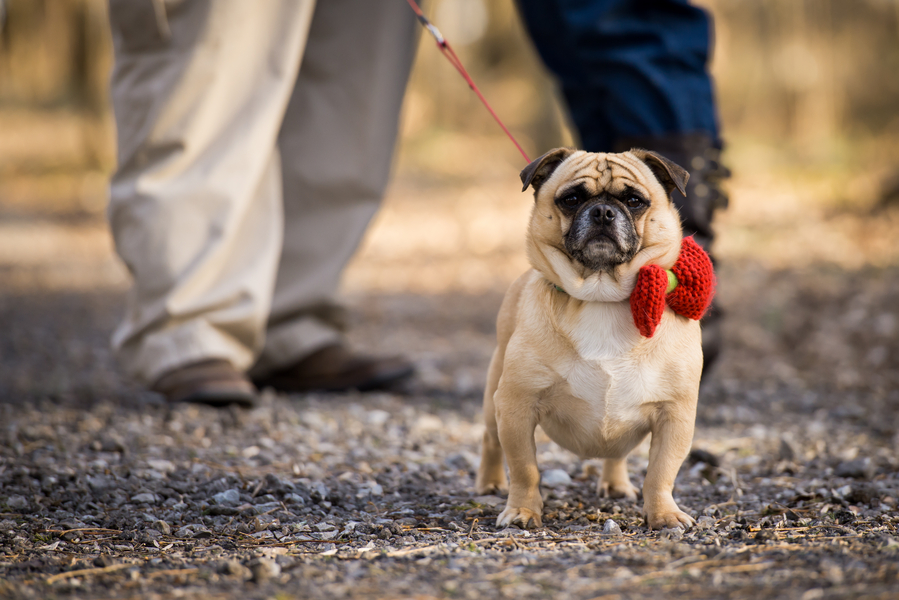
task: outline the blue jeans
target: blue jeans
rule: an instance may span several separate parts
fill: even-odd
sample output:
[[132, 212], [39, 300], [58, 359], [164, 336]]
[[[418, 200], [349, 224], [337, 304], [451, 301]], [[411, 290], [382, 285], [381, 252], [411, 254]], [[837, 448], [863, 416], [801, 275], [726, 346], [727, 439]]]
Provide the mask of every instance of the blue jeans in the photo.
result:
[[521, 13], [539, 53], [551, 71], [558, 77], [574, 123], [579, 131], [583, 149], [591, 151], [613, 151], [618, 140], [627, 138], [679, 134], [703, 133], [718, 141], [718, 126], [711, 79], [707, 69], [711, 42], [711, 18], [703, 9], [693, 6], [686, 0], [518, 0]]

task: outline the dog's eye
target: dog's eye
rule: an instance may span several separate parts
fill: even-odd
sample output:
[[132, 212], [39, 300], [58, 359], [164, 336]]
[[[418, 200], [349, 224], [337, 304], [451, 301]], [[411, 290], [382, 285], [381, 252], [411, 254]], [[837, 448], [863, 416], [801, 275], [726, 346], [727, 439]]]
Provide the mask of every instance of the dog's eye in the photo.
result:
[[573, 208], [577, 207], [580, 203], [580, 197], [576, 194], [568, 194], [560, 199], [559, 202], [560, 205], [566, 208]]
[[635, 209], [643, 207], [645, 203], [641, 198], [635, 197], [630, 197], [626, 202], [627, 207], [631, 209]]

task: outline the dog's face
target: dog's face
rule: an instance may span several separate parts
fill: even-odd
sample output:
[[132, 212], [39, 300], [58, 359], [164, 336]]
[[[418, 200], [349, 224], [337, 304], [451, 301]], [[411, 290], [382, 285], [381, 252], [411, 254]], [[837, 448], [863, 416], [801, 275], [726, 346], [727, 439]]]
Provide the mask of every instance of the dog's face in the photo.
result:
[[564, 252], [581, 273], [614, 272], [631, 261], [639, 251], [652, 245], [671, 245], [680, 243], [681, 233], [679, 216], [670, 199], [671, 192], [676, 188], [683, 194], [688, 176], [686, 171], [658, 154], [638, 149], [618, 154], [589, 153], [565, 148], [550, 151], [527, 166], [520, 175], [525, 189], [530, 185], [535, 189], [535, 205], [529, 229], [529, 254], [535, 267], [542, 271], [540, 246], [552, 247]]

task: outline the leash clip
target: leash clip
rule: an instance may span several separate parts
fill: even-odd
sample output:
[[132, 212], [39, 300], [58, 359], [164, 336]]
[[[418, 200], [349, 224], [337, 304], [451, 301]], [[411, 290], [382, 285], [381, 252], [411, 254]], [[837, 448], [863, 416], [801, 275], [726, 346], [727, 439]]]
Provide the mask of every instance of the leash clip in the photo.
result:
[[418, 15], [418, 18], [421, 23], [431, 34], [435, 39], [438, 45], [442, 47], [446, 47], [446, 41], [445, 39], [437, 27], [430, 22], [424, 15]]

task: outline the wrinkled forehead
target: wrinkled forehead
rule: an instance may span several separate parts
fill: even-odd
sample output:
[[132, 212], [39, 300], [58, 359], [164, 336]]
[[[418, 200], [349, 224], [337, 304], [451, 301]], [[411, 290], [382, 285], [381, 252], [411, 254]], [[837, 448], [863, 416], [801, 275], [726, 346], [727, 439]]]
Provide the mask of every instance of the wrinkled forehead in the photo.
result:
[[559, 192], [580, 186], [591, 195], [597, 195], [602, 192], [607, 192], [613, 195], [621, 194], [628, 190], [640, 190], [648, 195], [649, 191], [641, 181], [646, 181], [646, 174], [642, 171], [640, 162], [626, 157], [620, 154], [586, 154], [571, 166], [563, 184], [559, 186]]

